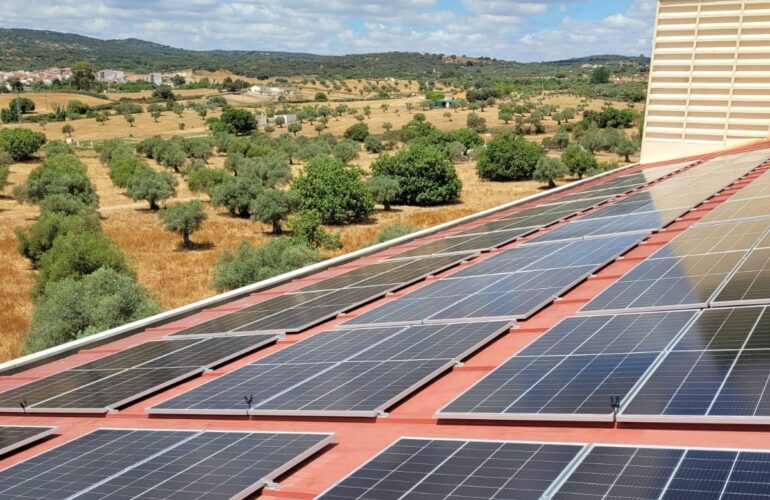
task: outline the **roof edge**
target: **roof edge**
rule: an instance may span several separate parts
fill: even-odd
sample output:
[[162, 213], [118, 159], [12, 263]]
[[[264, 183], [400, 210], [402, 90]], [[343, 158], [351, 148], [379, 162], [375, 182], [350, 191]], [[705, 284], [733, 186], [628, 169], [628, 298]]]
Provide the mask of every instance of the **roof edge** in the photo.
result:
[[67, 356], [82, 349], [93, 348], [136, 334], [146, 329], [193, 315], [207, 308], [215, 307], [227, 302], [233, 301], [253, 293], [275, 287], [326, 269], [336, 265], [344, 264], [353, 260], [376, 253], [382, 250], [426, 236], [511, 208], [580, 186], [593, 181], [638, 167], [641, 163], [634, 163], [589, 177], [549, 190], [519, 199], [390, 240], [329, 259], [258, 282], [145, 318], [24, 356], [0, 363], [0, 376], [11, 375]]

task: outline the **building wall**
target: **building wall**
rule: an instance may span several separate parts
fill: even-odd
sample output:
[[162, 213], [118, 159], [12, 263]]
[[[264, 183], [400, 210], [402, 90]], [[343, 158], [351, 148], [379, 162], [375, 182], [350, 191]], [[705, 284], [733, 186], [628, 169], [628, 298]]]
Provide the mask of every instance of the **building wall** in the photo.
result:
[[642, 155], [642, 162], [650, 162], [714, 151], [770, 138], [770, 0], [659, 0], [654, 39]]

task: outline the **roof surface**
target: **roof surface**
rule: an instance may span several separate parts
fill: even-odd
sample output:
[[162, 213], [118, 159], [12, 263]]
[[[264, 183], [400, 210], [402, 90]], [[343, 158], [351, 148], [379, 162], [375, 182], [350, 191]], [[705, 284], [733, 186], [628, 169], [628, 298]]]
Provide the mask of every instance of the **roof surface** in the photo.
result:
[[[542, 421], [479, 421], [437, 420], [435, 413], [563, 319], [576, 314], [582, 307], [642, 261], [764, 173], [769, 168], [758, 164], [755, 170], [658, 231], [527, 319], [515, 322], [514, 327], [448, 372], [428, 383], [377, 418], [340, 418], [326, 417], [149, 415], [147, 409], [167, 400], [346, 321], [481, 261], [522, 244], [575, 218], [571, 218], [502, 247], [476, 256], [461, 264], [299, 333], [290, 335], [270, 346], [106, 415], [27, 414], [7, 413], [0, 420], [1, 425], [59, 426], [55, 437], [0, 459], [0, 469], [9, 466], [100, 428], [235, 430], [334, 433], [334, 444], [282, 476], [276, 486], [265, 487], [260, 494], [265, 498], [312, 498], [320, 494], [402, 436], [531, 441], [758, 449], [770, 449], [770, 430], [767, 426], [683, 424], [550, 422]], [[331, 276], [394, 256], [427, 243], [512, 214], [633, 171], [660, 166], [708, 160], [719, 155], [713, 155], [634, 167], [565, 192], [501, 212], [358, 260], [197, 314], [91, 350], [86, 350], [15, 375], [0, 377], [0, 392], [154, 339], [162, 339], [172, 332], [303, 287]], [[766, 148], [770, 157], [770, 145], [763, 144], [743, 150], [748, 151]], [[694, 166], [669, 176], [685, 175]], [[595, 207], [577, 216], [585, 216]], [[611, 201], [616, 203], [628, 194]]]

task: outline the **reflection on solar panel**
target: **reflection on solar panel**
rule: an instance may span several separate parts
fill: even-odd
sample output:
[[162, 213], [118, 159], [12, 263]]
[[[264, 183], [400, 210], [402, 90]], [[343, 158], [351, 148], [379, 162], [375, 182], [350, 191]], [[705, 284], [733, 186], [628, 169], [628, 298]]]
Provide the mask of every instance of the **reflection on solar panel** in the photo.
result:
[[613, 421], [613, 414], [609, 399], [616, 397], [625, 398], [664, 351], [695, 316], [695, 310], [678, 312], [567, 318], [536, 340], [520, 353], [511, 358], [439, 411], [436, 417], [451, 419], [477, 419], [576, 420]]
[[748, 219], [764, 219], [770, 217], [770, 196], [766, 197], [736, 200], [729, 200], [721, 204], [701, 219], [700, 223], [715, 223]]
[[411, 438], [402, 438], [396, 442], [319, 497], [324, 500], [421, 498], [428, 499], [456, 498], [461, 499], [530, 499], [547, 498], [555, 483], [574, 463], [585, 447], [581, 445], [494, 441], [475, 441]]
[[57, 374], [23, 385], [0, 394], [0, 410], [7, 411], [70, 413], [103, 413], [117, 408], [237, 357], [256, 350], [263, 346], [276, 341], [278, 337], [274, 335], [256, 335], [252, 336], [199, 339], [184, 339], [148, 342]]
[[729, 279], [713, 301], [711, 305], [736, 305], [758, 303], [767, 303], [770, 299], [770, 235], [764, 238], [748, 255], [746, 259]]
[[770, 196], [770, 172], [769, 170], [742, 189], [730, 198], [730, 201], [743, 200], [751, 198]]
[[43, 499], [78, 498], [82, 499], [121, 498], [153, 498], [157, 499], [190, 498], [223, 499], [242, 498], [257, 491], [278, 476], [327, 446], [334, 434], [318, 434], [206, 431], [99, 429], [82, 437], [0, 471], [0, 499], [32, 498]]
[[770, 396], [767, 383], [770, 378], [770, 316], [764, 307], [708, 309], [688, 329], [644, 384], [621, 411], [620, 421], [656, 421], [677, 420], [690, 422], [701, 420], [715, 422], [770, 422]]
[[732, 222], [714, 225], [692, 226], [671, 241], [654, 254], [650, 258], [671, 257], [690, 255], [707, 254], [732, 251], [746, 251], [752, 249], [770, 227], [770, 220], [763, 221], [748, 221]]
[[484, 251], [499, 247], [509, 243], [521, 237], [536, 231], [539, 227], [515, 227], [488, 233], [462, 236], [457, 235], [433, 241], [425, 245], [412, 249], [400, 254], [395, 255], [392, 259], [397, 259], [430, 255], [436, 254], [465, 253], [472, 251]]
[[30, 444], [41, 440], [49, 436], [57, 431], [57, 427], [35, 426], [5, 426], [0, 426], [0, 456], [4, 455]]
[[644, 235], [634, 234], [578, 241], [560, 242], [541, 245], [522, 245], [462, 270], [347, 321], [344, 325], [405, 324], [421, 322], [445, 322], [449, 320], [504, 318], [513, 319], [526, 318], [640, 241]]
[[700, 255], [690, 255], [649, 259], [642, 262], [582, 308], [580, 312], [591, 313], [599, 311], [612, 312], [705, 307], [723, 282], [743, 258], [746, 252], [738, 251]]
[[490, 342], [509, 328], [509, 321], [366, 329], [339, 329], [320, 333], [148, 409], [149, 413], [238, 414], [366, 416], [376, 416], [431, 379]]
[[[237, 335], [267, 332], [296, 333], [382, 296], [391, 291], [396, 290], [460, 263], [473, 255], [468, 253], [421, 258], [417, 260], [379, 263], [326, 279], [295, 292], [274, 297], [223, 316], [206, 321], [172, 334], [171, 337], [190, 336]], [[341, 286], [337, 289], [321, 290], [330, 286]], [[371, 275], [367, 273], [372, 270], [380, 274]]]
[[712, 499], [765, 498], [770, 490], [770, 456], [769, 452], [706, 449], [657, 448], [599, 445], [592, 448], [551, 498], [557, 500], [578, 498], [593, 499], [624, 498], [649, 499]]
[[646, 212], [632, 215], [607, 217], [588, 220], [579, 219], [560, 226], [526, 242], [527, 245], [564, 240], [587, 238], [634, 232], [648, 232], [662, 228], [686, 212], [687, 208], [657, 212]]

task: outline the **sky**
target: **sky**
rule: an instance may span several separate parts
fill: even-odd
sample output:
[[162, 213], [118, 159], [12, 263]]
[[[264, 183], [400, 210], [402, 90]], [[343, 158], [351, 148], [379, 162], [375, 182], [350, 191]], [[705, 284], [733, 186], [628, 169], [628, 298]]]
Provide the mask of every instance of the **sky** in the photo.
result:
[[201, 50], [223, 49], [288, 51], [338, 55], [352, 53], [408, 51], [491, 57], [525, 62], [556, 60], [598, 54], [649, 55], [657, 0], [244, 0], [238, 1], [184, 0], [2, 0], [3, 11], [0, 26], [70, 32], [105, 39], [132, 37], [181, 48]]

